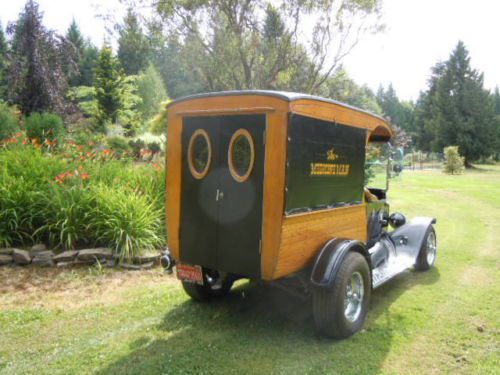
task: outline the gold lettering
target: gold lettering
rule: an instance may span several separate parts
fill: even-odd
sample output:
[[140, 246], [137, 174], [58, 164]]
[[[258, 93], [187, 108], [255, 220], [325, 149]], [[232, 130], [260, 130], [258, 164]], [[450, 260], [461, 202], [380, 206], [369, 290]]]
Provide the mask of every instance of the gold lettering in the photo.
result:
[[310, 175], [313, 176], [345, 176], [349, 175], [350, 169], [350, 164], [343, 164], [321, 163], [311, 163], [310, 166], [311, 166]]

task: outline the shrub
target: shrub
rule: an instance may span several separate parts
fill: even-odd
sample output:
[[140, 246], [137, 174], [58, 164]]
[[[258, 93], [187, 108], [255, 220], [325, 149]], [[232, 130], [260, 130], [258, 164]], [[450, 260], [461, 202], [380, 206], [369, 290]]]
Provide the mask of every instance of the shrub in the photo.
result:
[[132, 149], [127, 141], [124, 137], [117, 136], [113, 136], [106, 139], [106, 142], [109, 148], [113, 151], [114, 151], [117, 156], [120, 157], [127, 153], [131, 153]]
[[119, 254], [121, 259], [129, 259], [144, 250], [149, 250], [157, 248], [163, 244], [165, 239], [161, 235], [162, 231], [161, 212], [143, 195], [122, 188], [110, 187], [102, 184], [92, 185], [91, 193], [95, 199], [95, 202], [89, 216], [91, 228], [95, 233], [99, 242], [114, 248]]
[[150, 131], [154, 134], [160, 135], [161, 134], [166, 135], [167, 131], [168, 123], [168, 116], [166, 107], [171, 100], [166, 100], [168, 101], [161, 102], [158, 108], [158, 112], [152, 119], [150, 123]]
[[161, 151], [161, 147], [160, 143], [154, 142], [150, 142], [152, 143], [148, 143], [148, 149], [154, 154], [159, 153]]
[[133, 156], [137, 159], [140, 158], [141, 154], [140, 155], [141, 150], [145, 148], [146, 147], [146, 143], [143, 140], [139, 139], [135, 139], [137, 140], [133, 140], [129, 141], [129, 146], [131, 147]]
[[28, 241], [32, 242], [32, 235], [36, 227], [40, 212], [40, 200], [42, 194], [34, 183], [22, 177], [16, 177], [10, 176], [4, 169], [4, 173], [0, 177], [0, 247], [22, 244]]
[[56, 140], [61, 141], [65, 134], [65, 128], [62, 119], [58, 115], [51, 113], [34, 113], [25, 119], [26, 136], [31, 139], [36, 138], [41, 145], [47, 140], [52, 142]]
[[450, 174], [458, 174], [462, 172], [464, 168], [464, 157], [461, 157], [458, 150], [458, 146], [448, 146], [450, 147], [445, 147], [443, 151], [445, 159], [444, 168], [444, 172]]
[[11, 138], [15, 133], [19, 131], [19, 127], [18, 120], [15, 113], [15, 108], [9, 107], [6, 103], [0, 102], [0, 140]]
[[54, 246], [66, 249], [74, 249], [78, 244], [89, 243], [91, 238], [91, 234], [88, 222], [90, 212], [93, 205], [93, 200], [91, 195], [87, 189], [77, 185], [68, 187], [63, 187], [52, 185], [47, 194], [42, 197], [42, 212], [45, 223], [36, 230], [35, 235], [41, 236]]

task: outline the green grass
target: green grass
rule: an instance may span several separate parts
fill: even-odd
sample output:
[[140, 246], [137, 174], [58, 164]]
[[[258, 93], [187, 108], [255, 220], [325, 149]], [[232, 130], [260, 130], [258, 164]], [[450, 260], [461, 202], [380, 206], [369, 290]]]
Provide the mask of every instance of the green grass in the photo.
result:
[[315, 335], [309, 304], [271, 289], [241, 282], [225, 300], [207, 305], [191, 303], [173, 278], [161, 275], [161, 270], [142, 273], [71, 271], [0, 269], [0, 374], [205, 374], [246, 373], [307, 374], [429, 374], [433, 373], [466, 374], [495, 374], [499, 369], [500, 277], [499, 269], [500, 239], [500, 168], [488, 166], [483, 170], [469, 171], [459, 176], [447, 176], [438, 171], [405, 172], [391, 183], [390, 197], [393, 210], [404, 212], [409, 217], [424, 215], [437, 216], [438, 252], [437, 267], [426, 273], [406, 272], [374, 292], [367, 321], [363, 331], [347, 340], [334, 342]]

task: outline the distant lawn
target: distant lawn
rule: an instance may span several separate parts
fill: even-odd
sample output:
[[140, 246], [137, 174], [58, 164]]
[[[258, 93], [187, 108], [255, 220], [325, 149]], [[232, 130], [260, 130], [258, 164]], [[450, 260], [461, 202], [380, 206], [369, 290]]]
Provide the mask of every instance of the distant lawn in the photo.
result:
[[500, 367], [500, 298], [500, 167], [483, 166], [484, 170], [469, 171], [460, 176], [447, 176], [438, 171], [406, 171], [392, 183], [390, 197], [393, 208], [409, 216], [426, 215], [437, 217], [438, 251], [437, 268], [425, 273], [407, 272], [374, 292], [367, 322], [362, 332], [345, 341], [332, 341], [316, 337], [309, 304], [271, 289], [241, 282], [226, 300], [208, 305], [199, 305], [188, 300], [177, 281], [162, 274], [161, 270], [138, 273], [106, 270], [103, 274], [85, 269], [76, 271], [0, 268], [0, 374], [163, 374], [202, 373], [321, 374], [328, 373], [351, 374], [430, 374], [434, 373], [495, 374]]

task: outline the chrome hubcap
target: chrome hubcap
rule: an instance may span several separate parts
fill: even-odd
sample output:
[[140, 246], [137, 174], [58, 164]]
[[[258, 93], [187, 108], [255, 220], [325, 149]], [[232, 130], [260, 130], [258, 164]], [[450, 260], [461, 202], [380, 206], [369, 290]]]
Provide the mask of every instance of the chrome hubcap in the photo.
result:
[[427, 263], [431, 266], [433, 265], [435, 261], [437, 248], [436, 241], [436, 237], [434, 233], [435, 232], [430, 232], [427, 238]]
[[352, 323], [356, 321], [359, 317], [361, 313], [364, 294], [364, 284], [362, 276], [359, 272], [352, 273], [352, 275], [346, 287], [344, 302], [344, 313], [345, 317], [348, 321]]

